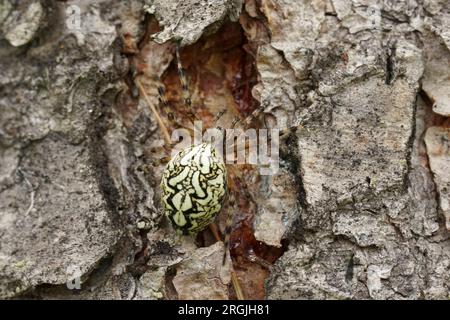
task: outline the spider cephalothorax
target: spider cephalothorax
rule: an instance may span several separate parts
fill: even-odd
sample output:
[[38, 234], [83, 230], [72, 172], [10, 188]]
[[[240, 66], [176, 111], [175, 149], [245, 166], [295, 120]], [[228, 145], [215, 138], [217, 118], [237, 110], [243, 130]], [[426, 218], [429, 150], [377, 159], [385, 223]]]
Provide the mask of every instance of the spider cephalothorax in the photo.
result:
[[215, 217], [221, 210], [224, 197], [226, 193], [226, 182], [227, 178], [225, 165], [222, 158], [211, 144], [207, 143], [203, 143], [196, 146], [189, 147], [181, 151], [172, 159], [168, 163], [163, 173], [161, 184], [162, 192], [162, 202], [165, 213], [170, 220], [174, 228], [180, 233], [185, 234], [195, 234], [203, 230], [213, 221]]

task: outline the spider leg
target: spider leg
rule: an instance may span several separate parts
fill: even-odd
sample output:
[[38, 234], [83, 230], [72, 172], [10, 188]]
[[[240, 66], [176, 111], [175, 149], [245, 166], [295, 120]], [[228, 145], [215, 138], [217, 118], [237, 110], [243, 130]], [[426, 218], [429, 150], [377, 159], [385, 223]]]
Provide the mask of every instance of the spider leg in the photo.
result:
[[188, 114], [191, 121], [193, 122], [198, 119], [195, 114], [192, 107], [192, 100], [190, 95], [188, 81], [186, 76], [181, 62], [180, 53], [180, 42], [177, 42], [175, 48], [177, 65], [177, 69], [180, 80], [182, 86], [184, 103], [186, 107], [186, 110]]
[[252, 194], [248, 191], [249, 189], [249, 187], [245, 180], [240, 178], [241, 177], [237, 176], [234, 178], [237, 179], [241, 187], [239, 188], [244, 194], [246, 198], [251, 200], [252, 203], [256, 206], [257, 206], [257, 203]]
[[[236, 203], [237, 196], [236, 195], [237, 192], [243, 192], [246, 198], [250, 200], [256, 208], [257, 203], [252, 195], [248, 190], [249, 188], [246, 182], [238, 176], [236, 172], [234, 167], [229, 167], [229, 175], [228, 182], [229, 186], [228, 199], [228, 209], [225, 227], [224, 234], [224, 240], [225, 250], [223, 258], [223, 264], [225, 264], [230, 247], [230, 238], [232, 230], [233, 222], [233, 214]], [[240, 186], [237, 186], [235, 181], [237, 181]]]
[[169, 102], [167, 101], [165, 88], [162, 84], [162, 82], [160, 79], [160, 84], [158, 87], [158, 97], [160, 104], [162, 107], [163, 111], [166, 115], [172, 127], [179, 127], [187, 129], [183, 124], [176, 119], [175, 115], [172, 111], [173, 109]]
[[164, 156], [164, 157], [157, 159], [155, 159], [152, 163], [152, 164], [154, 167], [158, 166], [162, 164], [167, 164], [171, 159], [171, 157], [169, 156]]
[[[144, 164], [142, 164], [137, 167], [137, 171], [143, 172], [147, 174], [150, 173], [152, 168], [157, 167], [162, 164], [164, 164], [168, 163], [171, 159], [170, 155], [167, 155], [167, 150], [163, 147], [155, 147], [151, 149], [151, 151], [152, 155], [151, 160]], [[162, 158], [155, 158], [157, 153], [158, 154], [161, 153], [164, 155]]]
[[254, 110], [251, 114], [244, 119], [244, 123], [246, 128], [250, 125], [252, 121], [258, 117], [263, 111], [264, 110], [263, 106], [260, 106]]
[[[233, 217], [233, 212], [235, 204], [235, 198], [232, 191], [228, 197], [229, 205], [229, 209], [227, 215], [226, 225], [224, 233], [224, 253], [222, 262], [222, 266], [225, 266], [227, 258], [229, 252], [230, 242], [230, 237], [232, 229]], [[234, 271], [231, 271], [231, 276], [232, 284], [236, 294], [238, 300], [246, 300], [236, 274]], [[214, 223], [209, 226], [211, 230], [215, 236], [217, 241], [221, 241], [217, 231], [217, 227]]]
[[162, 84], [162, 81], [159, 82], [161, 83], [158, 87], [158, 97], [160, 104], [161, 106], [162, 104], [163, 111], [166, 115], [171, 124], [175, 124], [176, 123], [174, 114], [173, 113], [171, 107], [168, 102], [165, 95], [165, 88]]
[[[244, 130], [248, 129], [252, 121], [258, 117], [264, 110], [263, 106], [259, 106], [258, 108], [253, 111], [250, 115], [244, 118], [243, 118], [236, 116], [231, 123], [231, 128], [229, 129], [237, 129]], [[237, 138], [235, 135], [226, 135], [225, 142], [225, 146], [229, 146], [232, 142], [234, 145], [234, 139]], [[236, 128], [236, 126], [241, 125], [239, 124], [243, 124], [243, 128]]]
[[226, 109], [224, 109], [220, 111], [215, 117], [213, 123], [213, 127], [216, 127], [217, 125], [217, 123], [226, 112]]
[[226, 223], [224, 233], [224, 245], [225, 249], [222, 262], [222, 265], [225, 265], [227, 257], [229, 253], [230, 245], [230, 238], [232, 230], [233, 220], [233, 214], [236, 202], [235, 199], [234, 191], [230, 191], [228, 197], [229, 206], [227, 214]]
[[[235, 291], [238, 300], [245, 300], [245, 298], [243, 292], [236, 274], [235, 271], [231, 270], [231, 277], [232, 285]], [[217, 241], [221, 241], [217, 225], [214, 222], [210, 224], [210, 229], [214, 236]], [[223, 266], [225, 265], [228, 249], [227, 251], [227, 246], [225, 245], [224, 257], [222, 265]]]
[[[228, 209], [225, 228], [224, 233], [224, 253], [222, 263], [222, 265], [225, 265], [228, 255], [230, 251], [230, 240], [232, 229], [234, 212], [236, 204], [236, 198], [235, 193], [237, 189], [235, 188], [233, 180], [234, 174], [233, 172], [230, 172], [229, 180], [231, 182], [229, 183], [230, 187], [234, 186], [234, 188], [229, 188], [228, 199], [228, 205], [229, 203]], [[237, 276], [235, 272], [232, 270], [231, 275], [232, 284], [236, 294], [238, 300], [245, 300], [245, 297]]]
[[233, 129], [238, 125], [242, 123], [243, 123], [244, 127], [244, 129], [247, 129], [248, 127], [254, 119], [255, 119], [264, 111], [264, 107], [261, 105], [252, 112], [251, 114], [244, 118], [239, 117], [235, 117], [232, 122], [231, 127]]
[[299, 127], [294, 125], [293, 126], [280, 130], [280, 140], [284, 140], [285, 139], [290, 135], [298, 130]]

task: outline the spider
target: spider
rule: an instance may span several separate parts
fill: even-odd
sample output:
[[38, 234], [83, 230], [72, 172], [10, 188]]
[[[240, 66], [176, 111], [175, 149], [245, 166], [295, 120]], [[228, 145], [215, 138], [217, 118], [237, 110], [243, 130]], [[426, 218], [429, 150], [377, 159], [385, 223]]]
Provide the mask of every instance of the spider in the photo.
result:
[[[224, 160], [212, 141], [208, 142], [204, 141], [185, 148], [178, 152], [173, 158], [169, 160], [163, 172], [161, 181], [162, 205], [165, 214], [178, 234], [195, 235], [213, 224], [215, 219], [222, 209], [226, 200], [228, 200], [230, 208], [235, 208], [235, 188], [232, 181], [236, 177], [233, 169], [226, 167]], [[193, 111], [191, 98], [188, 83], [180, 57], [180, 41], [175, 44], [175, 54], [177, 70], [183, 93], [183, 100], [189, 119], [194, 122], [198, 120]], [[149, 100], [140, 82], [136, 79], [136, 84], [145, 99], [156, 119], [162, 132], [167, 147], [173, 147], [168, 131], [159, 113]], [[229, 210], [226, 221], [226, 226], [224, 232], [224, 252], [222, 264], [224, 265], [228, 256], [233, 217], [232, 210]], [[158, 90], [160, 105], [168, 120], [173, 124], [178, 124], [165, 97], [165, 88], [161, 85]], [[245, 130], [262, 111], [262, 107], [258, 107], [246, 118], [235, 118], [230, 126], [234, 128], [243, 123]], [[216, 117], [214, 124], [218, 121], [222, 114], [220, 112]], [[217, 240], [221, 240], [217, 233], [211, 228]], [[233, 284], [237, 293], [241, 289], [236, 287], [234, 278]], [[230, 138], [226, 136], [225, 144], [230, 143]], [[223, 128], [215, 126], [220, 132], [224, 132]], [[244, 181], [239, 180], [241, 185], [247, 187]]]

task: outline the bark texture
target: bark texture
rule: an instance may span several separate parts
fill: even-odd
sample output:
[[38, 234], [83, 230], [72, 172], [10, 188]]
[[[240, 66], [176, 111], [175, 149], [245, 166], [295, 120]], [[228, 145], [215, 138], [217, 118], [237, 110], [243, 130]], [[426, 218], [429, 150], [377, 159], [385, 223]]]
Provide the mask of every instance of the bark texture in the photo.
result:
[[[450, 295], [450, 6], [448, 0], [194, 0], [98, 1], [0, 0], [0, 207], [0, 298], [170, 299], [234, 298], [229, 271], [234, 270], [247, 298], [292, 299], [449, 299]], [[141, 82], [151, 103], [158, 106], [158, 86], [163, 85], [177, 121], [189, 126], [174, 62], [174, 43], [180, 42], [182, 63], [187, 74], [195, 113], [210, 127], [217, 113], [223, 112], [220, 125], [227, 128], [235, 115], [244, 117], [260, 106], [265, 112], [253, 125], [257, 127], [297, 128], [280, 142], [280, 169], [275, 176], [260, 176], [253, 166], [233, 168], [235, 188], [239, 190], [235, 207], [226, 206], [217, 221], [222, 231], [228, 210], [235, 211], [231, 255], [234, 263], [221, 267], [223, 247], [207, 230], [196, 238], [178, 236], [164, 218], [159, 205], [159, 185], [162, 167], [154, 162], [164, 155], [162, 135], [134, 80]]]

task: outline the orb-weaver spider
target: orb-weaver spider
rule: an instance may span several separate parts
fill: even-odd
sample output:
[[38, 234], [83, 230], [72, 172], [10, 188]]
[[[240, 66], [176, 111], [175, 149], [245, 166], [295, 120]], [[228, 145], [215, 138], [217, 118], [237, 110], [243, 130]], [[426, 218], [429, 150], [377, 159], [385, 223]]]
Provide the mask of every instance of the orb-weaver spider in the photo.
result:
[[[162, 207], [177, 233], [193, 235], [203, 230], [212, 223], [221, 210], [225, 200], [228, 199], [230, 207], [233, 209], [235, 200], [233, 184], [229, 176], [234, 174], [234, 169], [227, 170], [223, 159], [212, 143], [202, 142], [183, 149], [169, 161], [163, 173], [161, 184], [162, 197]], [[178, 42], [175, 47], [176, 65], [183, 92], [183, 101], [189, 117], [192, 121], [198, 120], [193, 111], [188, 82], [183, 69], [180, 57], [180, 46]], [[175, 124], [175, 118], [165, 96], [165, 87], [159, 86], [158, 93], [161, 107], [168, 120]], [[230, 210], [226, 220], [226, 226], [224, 232], [224, 249], [223, 264], [225, 264], [229, 249], [230, 235], [232, 228], [233, 216]], [[244, 119], [236, 118], [231, 122], [231, 129], [243, 124], [245, 129], [251, 124], [252, 120], [258, 116], [262, 110], [260, 106]], [[148, 101], [150, 107], [160, 127], [167, 146], [173, 147], [168, 131], [156, 108]], [[144, 89], [138, 80], [136, 83], [140, 90], [142, 96], [148, 100]], [[240, 181], [240, 185], [246, 187], [245, 181]], [[221, 117], [221, 113], [215, 119], [214, 124]], [[225, 143], [230, 141], [227, 136]], [[223, 131], [221, 127], [216, 128]], [[221, 239], [216, 235], [217, 240]]]

